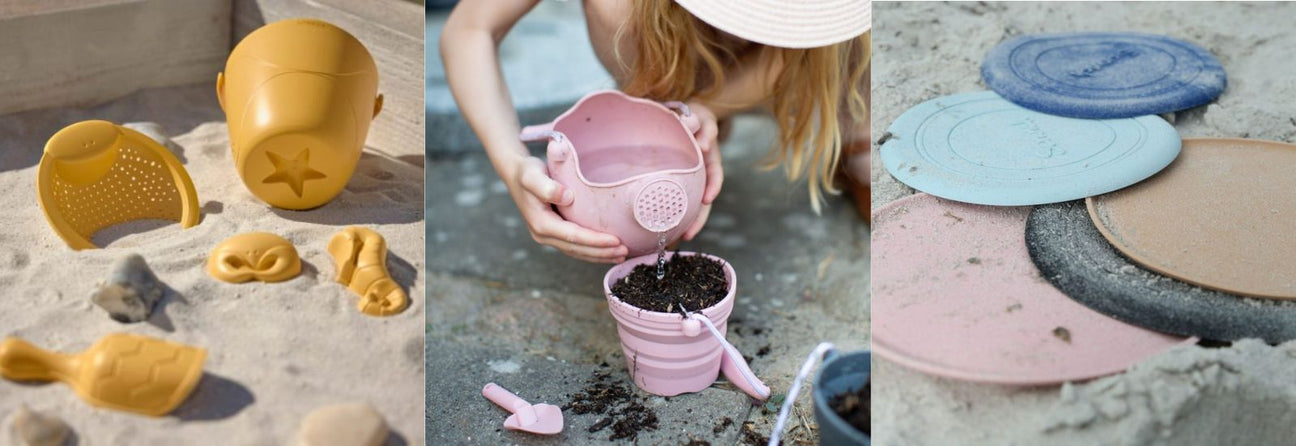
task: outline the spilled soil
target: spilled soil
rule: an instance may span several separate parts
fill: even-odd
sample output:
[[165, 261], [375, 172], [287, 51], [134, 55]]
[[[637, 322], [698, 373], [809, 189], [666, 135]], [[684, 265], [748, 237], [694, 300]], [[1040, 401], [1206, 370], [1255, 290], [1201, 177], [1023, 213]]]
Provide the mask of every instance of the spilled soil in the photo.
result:
[[636, 439], [639, 432], [647, 430], [656, 430], [659, 426], [657, 414], [643, 404], [643, 399], [636, 396], [630, 388], [612, 378], [609, 372], [598, 371], [588, 380], [582, 391], [570, 396], [572, 400], [563, 406], [561, 410], [579, 415], [591, 413], [604, 415], [589, 428], [587, 432], [596, 433], [610, 428], [609, 441], [626, 439], [632, 441]]

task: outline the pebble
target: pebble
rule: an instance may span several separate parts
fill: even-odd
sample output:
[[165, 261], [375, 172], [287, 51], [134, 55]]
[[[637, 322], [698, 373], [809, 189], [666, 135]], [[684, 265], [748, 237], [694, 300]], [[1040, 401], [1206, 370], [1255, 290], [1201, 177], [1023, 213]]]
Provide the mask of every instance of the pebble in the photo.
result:
[[121, 323], [132, 323], [146, 320], [157, 302], [163, 296], [163, 287], [154, 273], [149, 268], [141, 255], [131, 254], [117, 260], [108, 279], [97, 284], [90, 298], [92, 302], [107, 311], [111, 318]]
[[316, 410], [305, 417], [299, 429], [297, 446], [378, 446], [384, 443], [390, 434], [389, 428], [384, 418], [373, 406], [365, 403], [352, 403], [326, 406]]
[[20, 406], [15, 413], [11, 420], [12, 440], [16, 446], [64, 446], [71, 435], [71, 429], [63, 420], [55, 416], [32, 411], [25, 406]]

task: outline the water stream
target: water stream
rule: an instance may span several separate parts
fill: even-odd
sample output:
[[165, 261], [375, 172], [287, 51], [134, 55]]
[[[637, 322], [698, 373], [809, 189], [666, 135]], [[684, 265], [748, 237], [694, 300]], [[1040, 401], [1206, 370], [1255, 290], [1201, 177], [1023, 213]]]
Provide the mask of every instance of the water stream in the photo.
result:
[[665, 258], [666, 236], [665, 232], [658, 232], [658, 251], [656, 277], [659, 280], [663, 279], [665, 275], [665, 268], [666, 260]]

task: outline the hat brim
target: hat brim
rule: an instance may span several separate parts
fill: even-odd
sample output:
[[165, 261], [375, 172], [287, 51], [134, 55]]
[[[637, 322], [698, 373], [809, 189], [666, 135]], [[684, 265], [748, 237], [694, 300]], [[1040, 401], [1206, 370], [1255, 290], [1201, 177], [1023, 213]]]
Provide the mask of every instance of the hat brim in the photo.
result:
[[871, 0], [674, 0], [699, 19], [716, 28], [743, 39], [770, 46], [785, 48], [812, 48], [835, 44], [860, 36], [871, 28]]

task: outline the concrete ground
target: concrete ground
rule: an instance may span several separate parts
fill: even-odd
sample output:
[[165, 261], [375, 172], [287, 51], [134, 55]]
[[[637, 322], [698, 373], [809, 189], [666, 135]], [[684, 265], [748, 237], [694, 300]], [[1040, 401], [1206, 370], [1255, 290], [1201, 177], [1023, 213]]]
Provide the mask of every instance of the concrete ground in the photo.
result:
[[[609, 371], [614, 379], [630, 386], [615, 328], [599, 283], [608, 266], [580, 262], [533, 242], [511, 199], [481, 151], [431, 157], [427, 166], [428, 289], [427, 304], [427, 426], [429, 444], [595, 444], [609, 441], [610, 431], [587, 432], [602, 415], [563, 413], [567, 428], [557, 437], [540, 437], [501, 429], [507, 413], [479, 395], [487, 382], [496, 382], [534, 403], [567, 404], [595, 372]], [[715, 254], [731, 262], [738, 275], [738, 300], [730, 320], [728, 339], [752, 361], [752, 369], [777, 395], [786, 394], [797, 368], [817, 343], [829, 340], [845, 350], [863, 349], [868, 343], [868, 230], [845, 198], [832, 196], [821, 217], [811, 212], [803, 184], [787, 184], [780, 171], [762, 171], [756, 166], [773, 138], [773, 121], [763, 117], [742, 117], [736, 121], [732, 139], [722, 146], [727, 178], [706, 228], [694, 241], [681, 244], [683, 249]], [[660, 417], [659, 430], [641, 433], [635, 444], [682, 444], [695, 439], [722, 446], [739, 443], [741, 424], [750, 420], [756, 433], [769, 435], [775, 416], [722, 380], [703, 392], [663, 398], [635, 390]], [[788, 444], [810, 444], [817, 438], [807, 391], [797, 400], [797, 415], [789, 424]], [[736, 423], [726, 428], [717, 428], [726, 416]]]

